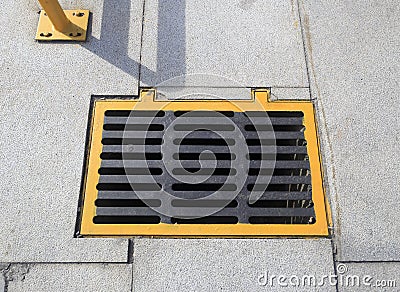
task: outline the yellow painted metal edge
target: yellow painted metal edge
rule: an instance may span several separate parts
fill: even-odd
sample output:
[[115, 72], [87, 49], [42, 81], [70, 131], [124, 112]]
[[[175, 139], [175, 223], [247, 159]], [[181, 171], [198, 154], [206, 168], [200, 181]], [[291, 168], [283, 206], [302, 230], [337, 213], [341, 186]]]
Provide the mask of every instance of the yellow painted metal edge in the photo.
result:
[[[322, 160], [323, 162], [321, 151], [318, 151], [319, 155], [320, 163], [320, 170], [322, 183], [323, 187], [325, 202], [325, 206], [327, 221], [329, 227], [333, 227], [333, 223], [332, 210], [327, 196], [326, 196], [324, 184], [324, 172], [323, 165]], [[321, 146], [320, 141], [318, 133], [318, 122], [316, 118], [315, 107], [314, 109], [314, 114], [316, 130], [316, 136], [319, 150], [321, 149], [320, 144]]]
[[35, 39], [42, 41], [52, 41], [56, 40], [73, 41], [86, 41], [90, 10], [63, 10], [67, 17], [71, 23], [68, 29], [64, 32], [57, 31], [53, 26], [45, 11], [41, 10], [39, 18], [39, 21]]
[[[268, 102], [269, 91], [264, 89], [252, 90], [253, 99], [236, 101], [212, 100], [206, 102], [197, 100], [161, 101], [154, 101], [155, 90], [142, 90], [138, 100], [99, 100], [94, 103], [94, 116], [91, 134], [92, 138], [89, 153], [87, 177], [86, 184], [84, 188], [84, 199], [80, 235], [87, 236], [160, 236], [183, 237], [202, 237], [206, 236], [229, 237], [260, 237], [283, 236], [328, 236], [328, 226], [325, 201], [325, 196], [321, 173], [321, 164], [313, 104], [305, 101], [281, 102]], [[157, 224], [94, 224], [93, 219], [96, 214], [95, 201], [97, 197], [96, 186], [99, 180], [98, 170], [101, 164], [100, 156], [102, 149], [101, 139], [105, 110], [131, 110], [139, 103], [141, 103], [140, 110], [160, 110], [160, 103], [164, 103], [161, 110], [182, 111], [197, 110], [228, 111], [249, 111], [262, 109], [266, 111], [302, 111], [304, 115], [304, 124], [306, 128], [304, 134], [307, 141], [307, 149], [309, 157], [312, 180], [313, 200], [316, 220], [316, 224], [298, 224], [294, 225], [280, 224], [170, 224], [163, 223]]]

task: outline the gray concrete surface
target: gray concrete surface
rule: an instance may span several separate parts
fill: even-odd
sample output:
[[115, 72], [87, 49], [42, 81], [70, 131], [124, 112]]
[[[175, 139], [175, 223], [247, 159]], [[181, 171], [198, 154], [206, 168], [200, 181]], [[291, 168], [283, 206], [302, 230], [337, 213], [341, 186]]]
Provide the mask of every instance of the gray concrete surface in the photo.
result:
[[335, 222], [335, 241], [338, 247], [338, 259], [345, 261], [400, 261], [400, 227], [398, 220], [400, 178], [399, 173], [400, 164], [399, 131], [400, 122], [399, 89], [399, 62], [400, 24], [397, 20], [400, 15], [400, 9], [397, 1], [370, 2], [360, 1], [339, 1], [323, 4], [318, 1], [300, 1], [308, 58], [308, 66], [312, 83], [312, 97], [317, 100], [317, 104], [325, 165], [328, 169], [328, 194], [333, 202]]
[[[185, 87], [166, 86], [162, 85], [157, 87], [157, 93], [156, 100], [194, 99], [210, 99], [233, 100], [251, 99], [251, 88], [241, 87], [209, 87], [205, 86]], [[299, 100], [310, 101], [310, 92], [309, 88], [290, 88], [272, 87], [270, 90], [270, 101], [280, 101]], [[175, 82], [173, 78], [171, 82]], [[226, 82], [230, 82], [225, 80], [224, 80]]]
[[131, 265], [115, 264], [36, 264], [31, 266], [27, 272], [22, 277], [21, 275], [8, 283], [8, 292], [39, 291], [47, 291], [51, 292], [56, 291], [106, 291], [104, 292], [113, 291], [120, 292], [127, 291], [131, 291], [132, 271]]
[[[296, 240], [268, 239], [264, 240], [238, 239], [185, 239], [136, 239], [135, 243], [134, 252], [133, 291], [258, 291], [286, 289], [283, 291], [318, 291], [317, 287], [304, 286], [296, 287], [280, 287], [277, 282], [273, 282], [274, 286], [269, 284], [262, 286], [264, 279], [259, 277], [267, 272], [270, 280], [273, 275], [291, 277], [292, 275], [301, 277], [306, 274], [318, 276], [334, 274], [333, 265], [333, 260], [330, 241], [325, 239], [317, 240]], [[325, 285], [323, 291], [335, 291], [335, 286]]]
[[[315, 0], [281, 1], [240, 0], [214, 1], [123, 0], [119, 1], [67, 0], [61, 2], [65, 9], [86, 8], [93, 12], [88, 42], [80, 44], [34, 42], [39, 6], [35, 1], [18, 2], [5, 0], [1, 6], [0, 66], [0, 264], [0, 290], [17, 291], [108, 291], [201, 290], [256, 291], [271, 288], [258, 285], [258, 277], [264, 273], [302, 276], [307, 275], [325, 276], [334, 273], [334, 259], [347, 266], [346, 275], [369, 275], [378, 280], [397, 280], [397, 287], [380, 290], [395, 292], [399, 285], [400, 229], [397, 219], [399, 204], [399, 80], [400, 9], [397, 1], [337, 1], [323, 4]], [[130, 95], [138, 93], [139, 79], [142, 86], [157, 85], [165, 100], [200, 92], [225, 98], [249, 98], [249, 87], [272, 87], [272, 100], [312, 99], [316, 105], [327, 193], [334, 215], [333, 242], [338, 253], [332, 254], [331, 239], [251, 239], [243, 240], [221, 239], [134, 239], [133, 266], [128, 263], [128, 239], [77, 239], [73, 238], [81, 178], [87, 118], [90, 96], [96, 94]], [[278, 287], [275, 282], [275, 290], [366, 291], [365, 287]]]
[[271, 101], [280, 101], [299, 100], [310, 101], [310, 92], [309, 88], [286, 88], [274, 87], [272, 88], [271, 89], [271, 95], [270, 97]]
[[131, 21], [123, 26], [119, 24], [119, 15], [110, 13], [120, 9], [124, 2], [104, 1], [104, 9], [99, 1], [85, 1], [80, 4], [75, 1], [62, 2], [65, 8], [89, 8], [93, 13], [93, 22], [90, 36], [85, 44], [39, 43], [34, 40], [38, 19], [39, 6], [36, 1], [20, 2], [5, 0], [1, 6], [3, 16], [0, 21], [4, 30], [11, 33], [1, 34], [0, 111], [0, 178], [0, 204], [2, 208], [0, 216], [0, 262], [125, 262], [127, 258], [128, 242], [124, 239], [73, 239], [82, 170], [87, 118], [91, 94], [136, 94], [138, 86], [138, 68], [142, 12], [142, 1], [124, 1], [129, 4], [122, 13]]
[[238, 82], [242, 86], [254, 87], [271, 86], [296, 87], [308, 86], [307, 74], [297, 8], [295, 1], [263, 1], [261, 5], [255, 1], [189, 1], [147, 0], [145, 6], [142, 63], [147, 69], [142, 72], [141, 84], [154, 86], [167, 80], [182, 75], [198, 74], [217, 75], [214, 85], [209, 79], [205, 85], [203, 78], [186, 80], [176, 85], [195, 86], [220, 86], [219, 75], [232, 80], [226, 87], [234, 87]]
[[400, 263], [391, 262], [383, 263], [370, 263], [339, 263], [338, 266], [342, 272], [338, 274], [338, 280], [343, 284], [339, 284], [338, 289], [339, 292], [374, 291], [399, 291], [400, 287]]
[[157, 90], [156, 100], [206, 100], [248, 100], [252, 98], [251, 89], [249, 88], [241, 88], [201, 87], [158, 87]]

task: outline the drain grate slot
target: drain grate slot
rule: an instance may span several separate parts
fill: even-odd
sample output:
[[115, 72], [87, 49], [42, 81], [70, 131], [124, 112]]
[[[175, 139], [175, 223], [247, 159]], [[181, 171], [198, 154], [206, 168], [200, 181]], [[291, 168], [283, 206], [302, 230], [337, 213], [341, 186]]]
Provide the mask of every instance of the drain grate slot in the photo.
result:
[[136, 217], [128, 216], [95, 216], [93, 220], [94, 225], [95, 224], [159, 224], [160, 220], [159, 216], [134, 216]]
[[100, 199], [96, 200], [95, 205], [98, 207], [145, 207], [149, 206], [156, 207], [160, 207], [161, 205], [161, 201], [156, 199], [140, 200], [138, 199], [134, 200], [130, 199], [124, 200], [103, 199]]
[[192, 219], [172, 218], [171, 221], [172, 224], [236, 224], [238, 223], [238, 219], [237, 217], [229, 216], [211, 216], [207, 217], [194, 219]]

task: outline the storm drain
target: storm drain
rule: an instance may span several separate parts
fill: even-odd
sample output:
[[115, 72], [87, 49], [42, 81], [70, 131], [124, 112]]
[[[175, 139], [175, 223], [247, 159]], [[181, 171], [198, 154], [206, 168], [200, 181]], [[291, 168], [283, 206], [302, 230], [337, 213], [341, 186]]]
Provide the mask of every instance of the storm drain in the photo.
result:
[[225, 101], [205, 102], [182, 101], [166, 102], [149, 102], [126, 100], [99, 100], [95, 102], [91, 132], [90, 146], [83, 198], [83, 209], [80, 235], [222, 236], [309, 235], [327, 235], [327, 222], [313, 109], [312, 104], [305, 102], [281, 103], [277, 102], [267, 103], [268, 91], [256, 91], [254, 101], [229, 102]]

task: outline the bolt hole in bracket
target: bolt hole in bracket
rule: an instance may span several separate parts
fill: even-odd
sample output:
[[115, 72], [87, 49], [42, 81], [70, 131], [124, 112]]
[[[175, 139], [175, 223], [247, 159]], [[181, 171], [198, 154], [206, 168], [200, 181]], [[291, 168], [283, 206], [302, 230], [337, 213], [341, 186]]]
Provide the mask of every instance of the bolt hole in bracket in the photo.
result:
[[40, 12], [38, 27], [35, 39], [41, 41], [54, 41], [58, 40], [67, 41], [86, 41], [87, 30], [89, 19], [89, 10], [63, 10], [67, 18], [70, 22], [67, 28], [63, 31], [59, 31], [55, 29], [52, 23], [47, 14], [43, 9]]

